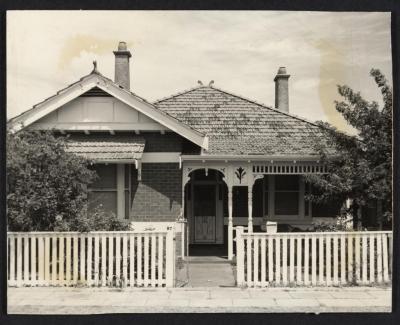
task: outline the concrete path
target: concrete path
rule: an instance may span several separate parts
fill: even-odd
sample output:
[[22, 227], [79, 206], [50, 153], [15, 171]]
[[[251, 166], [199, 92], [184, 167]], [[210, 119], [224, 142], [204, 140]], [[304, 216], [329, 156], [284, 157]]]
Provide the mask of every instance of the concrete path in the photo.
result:
[[24, 288], [8, 288], [8, 313], [13, 314], [88, 314], [111, 313], [147, 313], [174, 312], [178, 313], [199, 312], [294, 312], [320, 313], [327, 312], [391, 312], [391, 288], [357, 287], [333, 288], [276, 288], [256, 289], [224, 288], [218, 287], [155, 289], [127, 288], [122, 290], [106, 288], [98, 288], [24, 287]]
[[188, 287], [198, 288], [199, 287], [235, 287], [235, 281], [233, 269], [231, 263], [226, 259], [220, 257], [214, 256], [193, 256], [190, 257], [187, 265], [188, 269]]

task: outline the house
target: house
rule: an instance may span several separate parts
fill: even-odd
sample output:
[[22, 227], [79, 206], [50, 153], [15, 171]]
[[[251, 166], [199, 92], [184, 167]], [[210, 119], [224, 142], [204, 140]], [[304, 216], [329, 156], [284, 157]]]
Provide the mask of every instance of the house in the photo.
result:
[[210, 82], [151, 103], [131, 92], [129, 70], [131, 53], [124, 42], [120, 42], [115, 54], [115, 77], [114, 81], [98, 72], [96, 62], [91, 73], [46, 99], [29, 110], [9, 121], [8, 126], [12, 131], [53, 129], [57, 134], [71, 134], [71, 139], [68, 151], [93, 159], [96, 163], [94, 167], [100, 177], [89, 190], [89, 200], [92, 206], [99, 204], [122, 219], [151, 222], [177, 222], [177, 230], [181, 235], [181, 253], [185, 255], [185, 237], [192, 244], [206, 245], [215, 244], [222, 245], [228, 243], [228, 256], [232, 259], [234, 227], [239, 225], [248, 227], [249, 232], [260, 230], [269, 220], [301, 229], [309, 229], [318, 218], [336, 217], [338, 206], [317, 206], [305, 200], [305, 195], [310, 189], [302, 176], [312, 173], [327, 173], [326, 168], [321, 163], [314, 144], [324, 140], [324, 134], [318, 125], [290, 114], [288, 87], [289, 75], [284, 67], [280, 67], [275, 77], [275, 107], [270, 107], [217, 88]]

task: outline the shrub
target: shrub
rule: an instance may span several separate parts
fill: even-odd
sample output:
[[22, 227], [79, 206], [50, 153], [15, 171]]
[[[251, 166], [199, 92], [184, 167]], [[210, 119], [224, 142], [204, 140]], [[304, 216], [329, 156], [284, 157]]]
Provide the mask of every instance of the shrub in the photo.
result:
[[8, 133], [6, 146], [7, 150], [7, 208], [8, 230], [13, 231], [77, 231], [100, 230], [118, 230], [128, 226], [113, 215], [105, 213], [100, 207], [91, 213], [87, 213], [87, 186], [95, 180], [97, 176], [96, 172], [88, 168], [88, 160], [65, 151], [66, 143], [66, 137], [56, 137], [49, 131], [21, 131], [17, 133]]

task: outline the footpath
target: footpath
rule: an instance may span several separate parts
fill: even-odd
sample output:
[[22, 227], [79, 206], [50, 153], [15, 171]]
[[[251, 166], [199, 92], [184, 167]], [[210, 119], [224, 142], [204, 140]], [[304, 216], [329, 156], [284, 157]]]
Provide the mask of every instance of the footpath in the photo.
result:
[[116, 313], [198, 313], [223, 312], [228, 313], [247, 312], [259, 312], [263, 313], [276, 312], [302, 312], [313, 313], [336, 312], [391, 312], [391, 289], [387, 287], [361, 287], [281, 288], [265, 288], [245, 289], [234, 287], [224, 287], [208, 286], [206, 287], [155, 288], [127, 288], [123, 289], [101, 288], [32, 287], [8, 288], [8, 314], [93, 314]]

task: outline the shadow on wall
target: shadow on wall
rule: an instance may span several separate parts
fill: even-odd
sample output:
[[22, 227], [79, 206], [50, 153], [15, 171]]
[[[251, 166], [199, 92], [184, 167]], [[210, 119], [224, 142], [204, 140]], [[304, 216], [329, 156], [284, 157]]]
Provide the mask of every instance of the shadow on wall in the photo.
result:
[[162, 221], [163, 220], [174, 220], [180, 215], [181, 209], [182, 188], [181, 179], [181, 171], [178, 163], [144, 163], [142, 166], [142, 179], [139, 183], [137, 179], [137, 170], [132, 169], [132, 193], [131, 197], [132, 201], [130, 214], [133, 219], [150, 219]]

